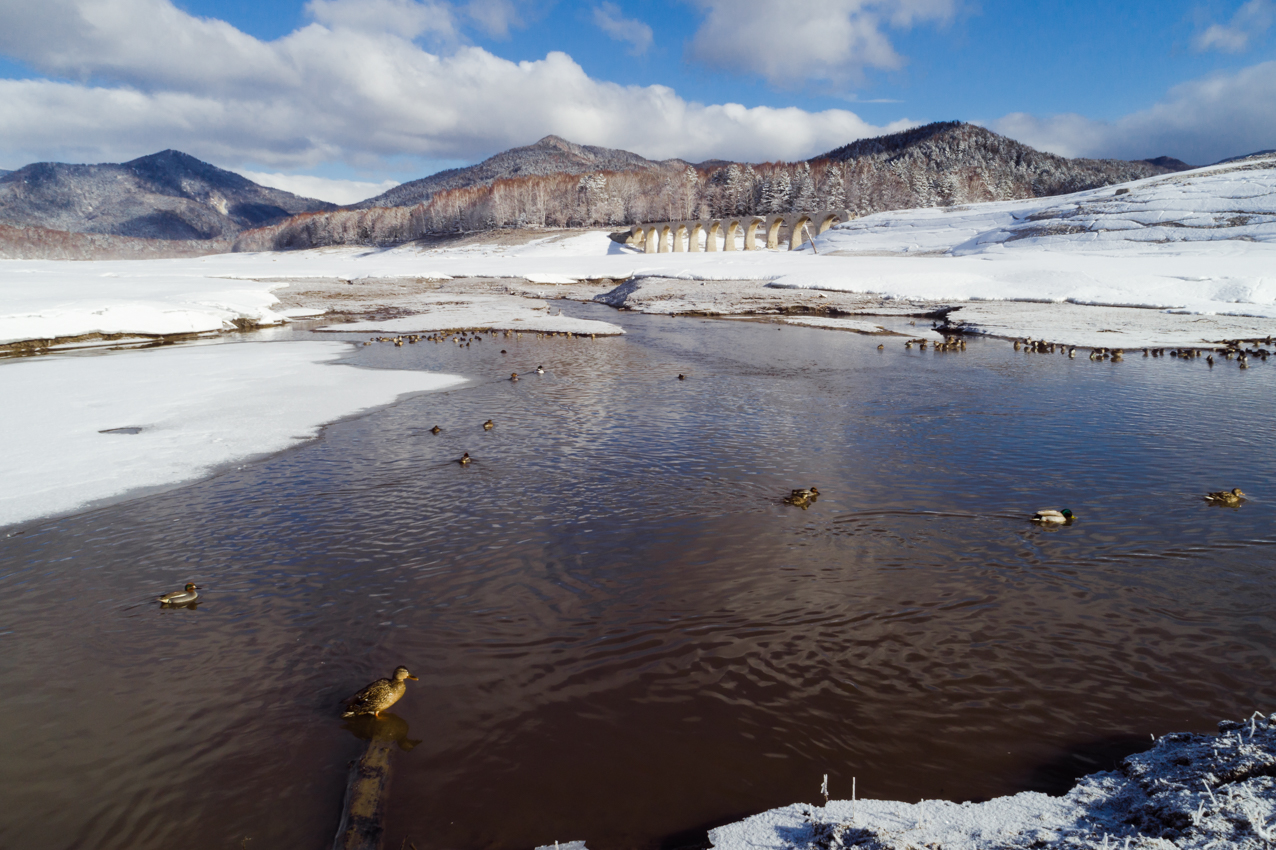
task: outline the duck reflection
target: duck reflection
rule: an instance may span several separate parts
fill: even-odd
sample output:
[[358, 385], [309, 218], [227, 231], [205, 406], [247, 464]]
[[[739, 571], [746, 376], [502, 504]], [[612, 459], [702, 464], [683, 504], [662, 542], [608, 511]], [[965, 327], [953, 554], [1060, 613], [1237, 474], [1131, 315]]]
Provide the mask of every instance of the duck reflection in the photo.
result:
[[343, 727], [359, 739], [385, 743], [396, 743], [403, 752], [408, 752], [421, 743], [423, 739], [410, 739], [408, 722], [394, 713], [384, 712], [379, 717], [369, 714], [355, 715], [344, 722]]
[[159, 607], [163, 610], [183, 609], [196, 610], [203, 601], [190, 601], [188, 602], [161, 602]]

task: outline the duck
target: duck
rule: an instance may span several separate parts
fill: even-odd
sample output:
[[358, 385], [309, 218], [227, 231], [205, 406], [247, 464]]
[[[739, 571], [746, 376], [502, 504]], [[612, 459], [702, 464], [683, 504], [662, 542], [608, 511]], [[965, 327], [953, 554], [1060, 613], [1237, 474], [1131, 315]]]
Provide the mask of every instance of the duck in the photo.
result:
[[509, 380], [512, 382], [517, 382], [519, 379], [517, 372], [511, 373]]
[[472, 462], [472, 458], [468, 454], [468, 452], [464, 452], [462, 457], [455, 461], [459, 464], [463, 466], [468, 465]]
[[543, 366], [538, 365], [534, 371], [538, 374], [544, 374], [545, 372]]
[[1058, 509], [1042, 509], [1035, 512], [1032, 521], [1050, 524], [1062, 524], [1071, 522], [1074, 518], [1073, 512], [1068, 508]]
[[405, 666], [399, 665], [393, 672], [391, 678], [380, 678], [359, 691], [348, 700], [348, 708], [340, 715], [344, 718], [370, 714], [379, 718], [380, 712], [389, 708], [402, 698], [406, 690], [405, 680], [419, 680], [411, 674]]
[[879, 344], [876, 349], [880, 352], [884, 350], [884, 344]]
[[684, 374], [680, 373], [677, 377], [677, 379], [681, 381], [686, 379]]
[[484, 430], [492, 430], [494, 427], [494, 422], [490, 419], [484, 422], [482, 426]]
[[812, 487], [803, 489], [804, 488], [793, 489], [789, 495], [783, 499], [784, 503], [805, 508], [818, 499], [819, 493], [818, 489], [812, 485]]
[[156, 601], [166, 605], [183, 605], [194, 601], [198, 598], [200, 586], [193, 583], [187, 583], [182, 591], [176, 591], [168, 593], [158, 597]]
[[1236, 506], [1240, 504], [1245, 495], [1239, 487], [1229, 491], [1210, 492], [1203, 497], [1208, 503], [1229, 506]]
[[440, 426], [434, 425], [430, 430], [431, 433], [436, 434], [441, 433], [442, 430]]

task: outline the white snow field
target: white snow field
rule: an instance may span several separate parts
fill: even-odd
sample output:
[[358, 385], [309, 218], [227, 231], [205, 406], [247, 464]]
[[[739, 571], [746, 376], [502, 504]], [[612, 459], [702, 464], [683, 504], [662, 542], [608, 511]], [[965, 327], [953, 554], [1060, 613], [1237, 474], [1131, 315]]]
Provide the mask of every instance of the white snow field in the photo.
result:
[[[192, 259], [108, 262], [0, 261], [0, 343], [101, 333], [173, 334], [218, 331], [241, 319], [258, 325], [286, 321], [271, 291], [305, 279], [395, 278], [440, 281], [469, 277], [524, 279], [547, 286], [578, 281], [668, 280], [765, 282], [771, 287], [872, 294], [885, 299], [917, 299], [954, 305], [1037, 303], [1149, 308], [1136, 322], [1155, 330], [1158, 314], [1253, 317], [1244, 327], [1265, 329], [1276, 316], [1276, 154], [1061, 197], [876, 214], [832, 228], [803, 250], [641, 254], [596, 232], [509, 245], [493, 241], [449, 248], [323, 249], [302, 252], [222, 255]], [[994, 315], [986, 309], [969, 322], [972, 329], [1026, 335], [1014, 323], [1037, 314], [1011, 311]], [[1098, 331], [1104, 320], [1096, 315], [1092, 330]]]
[[344, 342], [308, 342], [212, 344], [84, 355], [23, 358], [0, 363], [0, 397], [4, 397], [6, 414], [0, 421], [0, 527], [75, 510], [127, 493], [193, 480], [236, 461], [285, 449], [316, 436], [322, 425], [393, 401], [405, 394], [437, 390], [463, 383], [461, 377], [416, 371], [366, 369], [329, 363], [350, 350]]
[[1062, 850], [1066, 848], [1125, 850], [1205, 850], [1209, 849], [1254, 850], [1276, 846], [1276, 717], [1256, 715], [1246, 722], [1221, 722], [1219, 736], [1177, 733], [1161, 737], [1149, 751], [1126, 758], [1119, 770], [1086, 776], [1062, 798], [1027, 792], [974, 804], [929, 800], [913, 804], [878, 800], [832, 801], [825, 806], [791, 805], [709, 831], [714, 850], [831, 850], [838, 847], [871, 850]]

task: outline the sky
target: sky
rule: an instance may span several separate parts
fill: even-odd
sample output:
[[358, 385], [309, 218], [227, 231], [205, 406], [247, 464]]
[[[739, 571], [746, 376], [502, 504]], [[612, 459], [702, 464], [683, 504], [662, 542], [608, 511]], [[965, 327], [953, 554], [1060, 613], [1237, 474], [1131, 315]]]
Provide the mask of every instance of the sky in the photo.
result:
[[0, 0], [0, 169], [15, 169], [33, 161], [120, 162], [173, 147], [271, 186], [345, 204], [398, 184], [555, 134], [577, 143], [622, 148], [656, 159], [772, 161], [806, 159], [852, 141], [939, 120], [967, 120], [1058, 155], [1133, 159], [1169, 155], [1197, 165], [1276, 146], [1276, 0], [1181, 0], [1063, 3], [1053, 0], [585, 0], [4, 0]]

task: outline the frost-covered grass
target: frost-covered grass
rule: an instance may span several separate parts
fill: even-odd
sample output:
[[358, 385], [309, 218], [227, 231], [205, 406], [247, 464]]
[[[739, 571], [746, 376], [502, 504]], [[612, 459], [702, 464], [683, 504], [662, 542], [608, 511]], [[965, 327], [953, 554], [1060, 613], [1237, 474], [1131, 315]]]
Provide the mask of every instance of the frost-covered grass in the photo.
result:
[[0, 527], [73, 510], [132, 491], [175, 484], [199, 478], [218, 468], [257, 455], [279, 451], [316, 436], [321, 425], [392, 401], [404, 394], [440, 389], [463, 382], [461, 377], [416, 371], [373, 370], [329, 363], [349, 350], [344, 343], [317, 342], [220, 344], [121, 352], [95, 356], [49, 356], [0, 362], [0, 394], [9, 413], [0, 420]]
[[976, 804], [929, 800], [914, 804], [877, 800], [833, 801], [824, 806], [795, 805], [769, 811], [709, 832], [714, 850], [828, 850], [857, 847], [867, 850], [913, 850], [920, 847], [959, 850], [1059, 850], [1070, 848], [1150, 850], [1156, 848], [1257, 850], [1276, 846], [1276, 716], [1255, 715], [1244, 722], [1221, 722], [1219, 736], [1178, 733], [1164, 736], [1148, 751], [1125, 759], [1119, 770], [1084, 776], [1068, 794], [1055, 798], [1031, 791]]

